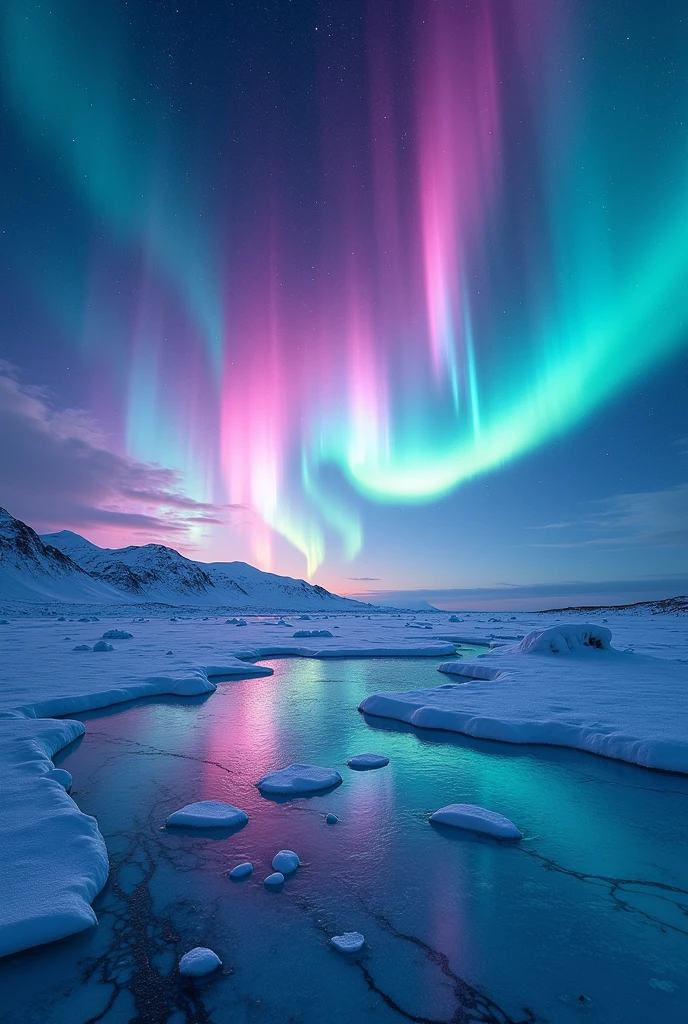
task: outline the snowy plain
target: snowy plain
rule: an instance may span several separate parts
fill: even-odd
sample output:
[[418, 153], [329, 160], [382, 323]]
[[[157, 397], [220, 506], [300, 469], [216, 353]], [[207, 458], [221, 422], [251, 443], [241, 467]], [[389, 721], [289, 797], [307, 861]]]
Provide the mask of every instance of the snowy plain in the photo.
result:
[[[403, 614], [311, 616], [309, 627], [327, 628], [334, 636], [294, 639], [292, 626], [278, 625], [274, 617], [248, 618], [244, 629], [217, 617], [139, 608], [134, 612], [62, 607], [58, 614], [35, 617], [18, 613], [0, 627], [0, 758], [5, 798], [0, 806], [2, 900], [0, 904], [0, 956], [72, 933], [96, 923], [90, 903], [107, 880], [107, 854], [95, 820], [83, 814], [61, 785], [47, 778], [54, 754], [84, 732], [82, 723], [52, 719], [147, 696], [170, 694], [189, 696], [212, 692], [221, 680], [266, 673], [255, 660], [283, 655], [312, 658], [391, 656], [435, 657], [443, 670], [434, 689], [372, 696], [361, 706], [365, 713], [512, 742], [554, 743], [574, 746], [653, 767], [688, 772], [688, 730], [684, 708], [688, 679], [688, 619], [684, 616], [604, 615], [615, 651], [586, 647], [576, 651], [520, 650], [521, 639], [532, 630], [542, 630], [558, 621], [574, 627], [579, 617], [550, 615], [510, 616], [463, 615], [460, 622], [449, 622], [448, 613], [412, 617]], [[132, 638], [115, 641], [110, 652], [74, 651], [74, 646], [92, 646], [112, 627], [132, 633]], [[488, 654], [475, 660], [443, 662], [462, 643], [494, 644]], [[59, 860], [51, 855], [57, 843], [62, 851]]]

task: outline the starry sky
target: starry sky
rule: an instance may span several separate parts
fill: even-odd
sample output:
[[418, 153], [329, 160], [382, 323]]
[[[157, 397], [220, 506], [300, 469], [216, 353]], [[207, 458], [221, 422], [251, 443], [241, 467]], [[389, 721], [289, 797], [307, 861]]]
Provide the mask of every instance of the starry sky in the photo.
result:
[[107, 547], [159, 540], [203, 561], [237, 559], [375, 600], [413, 595], [443, 607], [533, 607], [666, 597], [688, 590], [688, 17], [669, 0], [270, 0], [59, 0], [5, 0], [0, 9], [0, 189], [0, 503], [42, 532], [70, 528]]

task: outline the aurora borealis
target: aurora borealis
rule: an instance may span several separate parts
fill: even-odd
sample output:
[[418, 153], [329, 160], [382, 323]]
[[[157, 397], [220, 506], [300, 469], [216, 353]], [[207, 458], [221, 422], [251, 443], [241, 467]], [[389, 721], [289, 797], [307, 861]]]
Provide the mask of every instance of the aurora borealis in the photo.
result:
[[[14, 148], [5, 174], [12, 208], [3, 353], [32, 384], [49, 384], [63, 407], [87, 410], [120, 457], [173, 471], [190, 509], [244, 508], [245, 555], [261, 567], [285, 570], [284, 540], [304, 557], [287, 565], [311, 576], [334, 561], [363, 566], [367, 540], [399, 508], [422, 507], [449, 525], [468, 483], [494, 480], [578, 432], [612, 403], [631, 403], [622, 415], [633, 423], [633, 388], [685, 363], [688, 328], [688, 80], [685, 67], [686, 25], [677, 4], [586, 0], [402, 0], [392, 3], [232, 3], [5, 0], [2, 11], [4, 133]], [[613, 500], [614, 494], [675, 488], [681, 482], [680, 469], [658, 479], [623, 477], [615, 485], [590, 491], [591, 500]], [[230, 555], [200, 514], [186, 539], [207, 557]], [[667, 397], [676, 441], [687, 432], [678, 396]], [[419, 522], [410, 510], [407, 540]], [[164, 517], [165, 499], [150, 500]]]

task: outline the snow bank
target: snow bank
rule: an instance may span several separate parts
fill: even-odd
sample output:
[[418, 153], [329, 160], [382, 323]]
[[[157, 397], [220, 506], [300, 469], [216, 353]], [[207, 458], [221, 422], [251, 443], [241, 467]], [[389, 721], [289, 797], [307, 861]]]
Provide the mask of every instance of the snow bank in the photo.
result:
[[342, 782], [342, 778], [338, 771], [328, 768], [305, 764], [292, 764], [283, 769], [264, 776], [257, 784], [258, 788], [264, 793], [280, 795], [294, 795], [328, 789]]
[[451, 804], [439, 809], [430, 816], [430, 822], [441, 824], [487, 834], [500, 838], [517, 839], [522, 838], [522, 834], [512, 821], [499, 813], [491, 811], [476, 805], [464, 804]]
[[438, 671], [463, 680], [429, 689], [371, 695], [358, 708], [366, 714], [399, 720], [417, 727], [451, 731], [475, 737], [515, 743], [566, 746], [652, 768], [688, 773], [688, 735], [678, 710], [684, 706], [688, 689], [688, 666], [685, 662], [619, 651], [611, 647], [611, 633], [605, 626], [574, 624], [533, 631], [517, 645], [497, 647], [474, 661], [454, 661], [441, 664]]
[[167, 817], [165, 826], [182, 826], [200, 828], [210, 828], [214, 827], [227, 828], [242, 826], [248, 822], [248, 814], [235, 806], [222, 801], [200, 801], [185, 806]]
[[96, 916], [90, 905], [107, 880], [108, 862], [105, 846], [94, 818], [82, 814], [61, 783], [49, 777], [54, 754], [84, 733], [84, 725], [73, 721], [33, 721], [22, 718], [13, 718], [0, 721], [0, 773], [3, 783], [0, 807], [0, 957], [8, 954], [70, 935], [97, 924]]

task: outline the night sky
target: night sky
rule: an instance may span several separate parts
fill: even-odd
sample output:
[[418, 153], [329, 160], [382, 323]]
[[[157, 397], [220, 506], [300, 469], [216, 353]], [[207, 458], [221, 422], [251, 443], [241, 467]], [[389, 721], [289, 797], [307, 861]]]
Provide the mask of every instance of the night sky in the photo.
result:
[[240, 559], [350, 593], [426, 589], [425, 598], [449, 608], [638, 599], [687, 592], [688, 568], [688, 19], [676, 0], [358, 0], [248, 2], [133, 0], [5, 0], [0, 8], [0, 190], [0, 503], [42, 532], [70, 528], [107, 547], [160, 540], [203, 560]]

